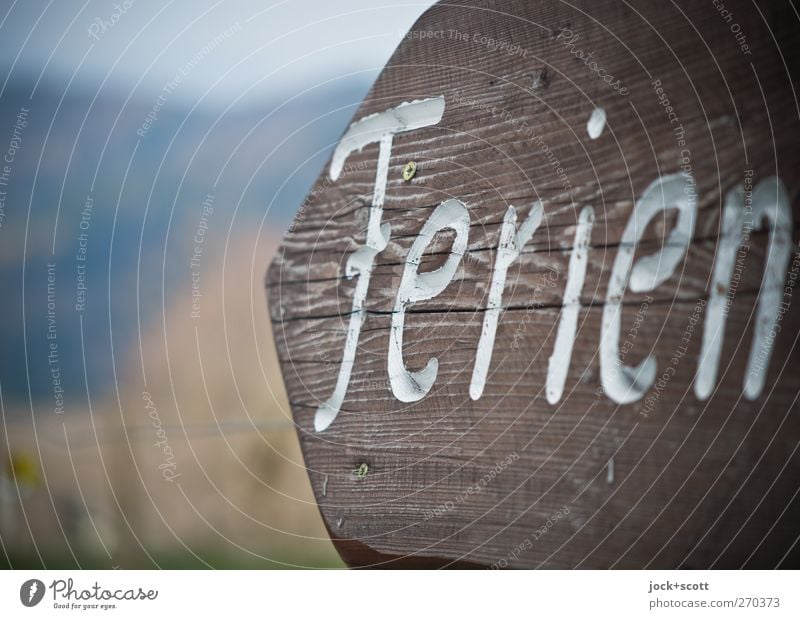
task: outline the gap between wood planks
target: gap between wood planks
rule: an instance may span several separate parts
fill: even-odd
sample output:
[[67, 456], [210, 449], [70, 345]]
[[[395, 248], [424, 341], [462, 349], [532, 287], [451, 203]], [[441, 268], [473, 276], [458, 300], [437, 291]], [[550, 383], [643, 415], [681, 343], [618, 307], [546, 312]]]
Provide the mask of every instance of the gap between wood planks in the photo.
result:
[[[483, 313], [487, 311], [487, 307], [465, 308], [452, 308], [444, 310], [417, 308], [409, 307], [404, 310], [404, 314], [435, 315], [440, 314], [463, 313], [472, 314]], [[348, 317], [354, 312], [349, 311], [335, 314], [298, 316], [281, 319], [272, 319], [272, 324], [284, 324], [306, 320], [321, 320]], [[508, 311], [560, 309], [564, 307], [563, 303], [543, 303], [539, 304], [513, 305], [499, 308], [504, 312]], [[703, 299], [708, 300], [708, 295], [686, 297], [654, 298], [648, 305], [663, 305], [679, 303], [693, 303]], [[377, 316], [386, 316], [396, 314], [394, 310], [375, 310], [366, 308], [362, 310], [368, 315]], [[590, 301], [579, 305], [590, 310], [605, 307], [606, 301]], [[752, 289], [737, 290], [736, 297], [757, 295], [760, 290]], [[642, 305], [640, 300], [622, 300], [615, 304], [626, 307]], [[385, 329], [381, 326], [378, 330]], [[387, 331], [391, 327], [385, 327]]]

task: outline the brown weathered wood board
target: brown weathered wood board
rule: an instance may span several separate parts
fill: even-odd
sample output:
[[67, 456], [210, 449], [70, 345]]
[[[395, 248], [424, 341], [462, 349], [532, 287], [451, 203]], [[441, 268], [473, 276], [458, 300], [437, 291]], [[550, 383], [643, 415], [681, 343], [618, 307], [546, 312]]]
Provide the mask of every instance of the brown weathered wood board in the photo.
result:
[[[323, 518], [343, 558], [353, 566], [636, 567], [800, 567], [800, 391], [800, 310], [790, 298], [769, 361], [766, 383], [757, 400], [742, 395], [770, 238], [767, 228], [753, 233], [730, 307], [715, 392], [703, 401], [693, 391], [726, 196], [733, 188], [777, 176], [785, 186], [794, 222], [800, 222], [800, 106], [797, 97], [800, 18], [789, 2], [723, 2], [675, 2], [473, 0], [440, 3], [425, 13], [402, 42], [356, 114], [353, 122], [409, 102], [444, 97], [440, 122], [393, 136], [382, 222], [392, 224], [387, 247], [375, 255], [355, 361], [341, 410], [329, 428], [315, 431], [315, 411], [334, 392], [359, 275], [346, 277], [347, 260], [365, 244], [378, 168], [378, 141], [349, 153], [342, 174], [333, 181], [327, 166], [300, 210], [267, 274], [267, 292], [280, 361], [309, 474]], [[624, 291], [620, 340], [628, 366], [654, 354], [660, 376], [670, 366], [675, 374], [631, 404], [617, 404], [600, 389], [601, 322], [614, 262], [637, 200], [656, 178], [680, 172], [687, 163], [697, 191], [696, 220], [687, 251], [670, 278], [650, 292]], [[439, 372], [430, 392], [415, 403], [395, 398], [387, 368], [392, 316], [410, 248], [436, 207], [450, 199], [461, 200], [469, 212], [469, 241], [454, 275], [440, 295], [407, 306], [402, 354], [407, 369], [417, 372], [436, 356]], [[507, 208], [514, 205], [522, 222], [538, 199], [544, 208], [543, 222], [509, 268], [485, 390], [478, 400], [470, 399], [470, 382]], [[551, 406], [545, 397], [548, 365], [561, 315], [579, 214], [586, 205], [595, 212], [573, 351], [562, 398]], [[677, 220], [673, 209], [655, 217], [636, 246], [635, 259], [660, 251]], [[441, 267], [452, 251], [453, 233], [440, 233], [421, 256], [420, 273]], [[606, 113], [606, 126], [595, 140], [587, 134], [587, 122], [597, 107]], [[793, 223], [790, 271], [798, 268], [797, 225]], [[672, 119], [654, 84], [657, 80], [674, 112]], [[412, 179], [402, 177], [409, 160], [418, 166]], [[672, 362], [687, 332], [688, 352]]]

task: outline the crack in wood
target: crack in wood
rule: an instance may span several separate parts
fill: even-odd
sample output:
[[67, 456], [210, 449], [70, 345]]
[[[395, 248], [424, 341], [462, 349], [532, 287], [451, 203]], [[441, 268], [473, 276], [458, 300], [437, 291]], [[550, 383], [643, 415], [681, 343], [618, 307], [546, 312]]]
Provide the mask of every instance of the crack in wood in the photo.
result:
[[[448, 308], [447, 310], [429, 309], [409, 307], [404, 310], [406, 314], [427, 315], [470, 314], [479, 314], [487, 311], [487, 307], [465, 308]], [[316, 320], [324, 320], [349, 317], [353, 313], [350, 311], [337, 314], [328, 314], [297, 316], [281, 319], [272, 318], [272, 323], [278, 325], [301, 321]], [[559, 310], [566, 306], [562, 303], [531, 303], [533, 304], [504, 306], [500, 308], [502, 312], [530, 311], [554, 309]], [[708, 295], [691, 297], [654, 298], [648, 305], [690, 304], [709, 299]], [[607, 303], [603, 301], [588, 301], [579, 305], [588, 310], [602, 309]], [[394, 314], [394, 310], [377, 310], [365, 308], [364, 312], [371, 316], [390, 316]], [[736, 296], [750, 297], [759, 294], [757, 289], [741, 289], [736, 291]], [[623, 300], [618, 303], [624, 307], [633, 307], [641, 305], [641, 300]]]

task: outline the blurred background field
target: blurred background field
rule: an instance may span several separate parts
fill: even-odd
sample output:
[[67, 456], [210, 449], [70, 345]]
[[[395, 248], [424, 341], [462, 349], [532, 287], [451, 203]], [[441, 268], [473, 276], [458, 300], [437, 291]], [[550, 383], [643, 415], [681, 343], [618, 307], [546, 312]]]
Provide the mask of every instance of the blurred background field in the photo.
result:
[[283, 233], [369, 87], [406, 30], [430, 2], [377, 6], [369, 2], [149, 1], [62, 3], [33, 0], [0, 3], [0, 153], [5, 157], [0, 214], [0, 284], [4, 292], [0, 339], [0, 457], [0, 566], [17, 568], [256, 567], [341, 567], [314, 503], [277, 365], [263, 289], [264, 271]]

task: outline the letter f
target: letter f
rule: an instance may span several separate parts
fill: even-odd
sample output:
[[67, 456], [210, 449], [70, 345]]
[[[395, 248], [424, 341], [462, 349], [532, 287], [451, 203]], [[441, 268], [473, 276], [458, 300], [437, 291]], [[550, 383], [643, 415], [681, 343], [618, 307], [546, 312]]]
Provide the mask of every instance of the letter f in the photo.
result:
[[351, 153], [373, 143], [380, 143], [374, 191], [368, 223], [366, 243], [351, 255], [346, 264], [345, 275], [349, 278], [359, 275], [354, 293], [352, 308], [341, 364], [334, 392], [316, 411], [314, 425], [316, 432], [324, 431], [336, 418], [343, 402], [350, 379], [361, 329], [366, 316], [364, 305], [375, 257], [387, 246], [391, 230], [390, 224], [381, 224], [392, 143], [395, 134], [435, 125], [441, 120], [445, 106], [444, 96], [405, 103], [381, 113], [371, 115], [354, 122], [345, 133], [334, 152], [329, 173], [330, 178], [335, 181], [339, 178], [346, 160]]

